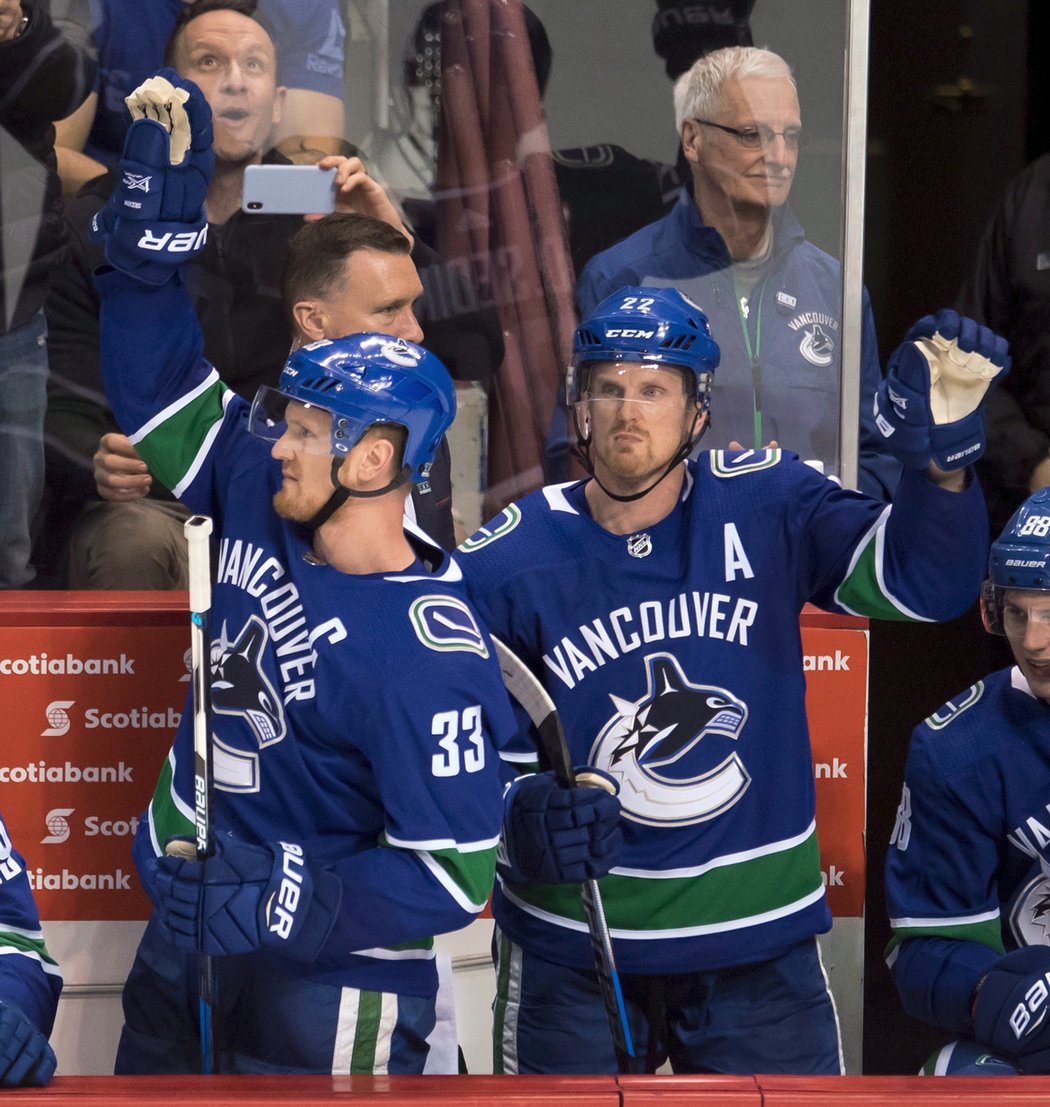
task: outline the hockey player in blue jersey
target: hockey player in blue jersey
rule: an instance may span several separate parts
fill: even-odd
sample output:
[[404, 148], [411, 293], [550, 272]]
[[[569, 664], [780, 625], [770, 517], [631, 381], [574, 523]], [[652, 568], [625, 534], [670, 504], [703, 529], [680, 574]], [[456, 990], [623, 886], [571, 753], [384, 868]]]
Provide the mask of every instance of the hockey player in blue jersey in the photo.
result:
[[[314, 342], [291, 354], [276, 390], [262, 389], [251, 407], [226, 388], [201, 353], [201, 336], [182, 277], [181, 264], [199, 245], [210, 160], [210, 112], [198, 88], [169, 72], [171, 88], [148, 82], [146, 112], [129, 130], [119, 187], [96, 221], [111, 267], [98, 273], [105, 384], [117, 418], [149, 465], [191, 510], [214, 517], [218, 550], [211, 614], [214, 766], [214, 855], [201, 862], [167, 855], [174, 840], [192, 834], [194, 772], [189, 711], [185, 715], [134, 844], [135, 862], [155, 906], [126, 985], [117, 1071], [128, 1073], [198, 1071], [197, 951], [213, 957], [217, 996], [214, 1037], [217, 1070], [229, 1072], [422, 1072], [437, 983], [431, 935], [466, 925], [481, 911], [491, 887], [500, 822], [499, 747], [514, 728], [497, 664], [467, 600], [458, 564], [402, 521], [410, 482], [421, 480], [455, 411], [455, 391], [442, 363], [413, 342], [380, 333]], [[185, 157], [171, 161], [169, 130], [189, 138]]]
[[[885, 441], [906, 466], [892, 507], [841, 487], [782, 450], [711, 451], [688, 460], [709, 419], [708, 396], [720, 355], [702, 313], [676, 289], [625, 288], [600, 304], [575, 332], [568, 396], [590, 480], [548, 487], [507, 508], [460, 547], [471, 594], [489, 628], [526, 660], [560, 709], [573, 762], [610, 774], [620, 789], [573, 835], [573, 803], [587, 804], [585, 788], [559, 790], [549, 772], [520, 778], [505, 798], [504, 845], [493, 904], [497, 928], [496, 1057], [503, 1072], [616, 1072], [614, 1054], [574, 881], [599, 876], [641, 1069], [669, 1060], [678, 1072], [841, 1072], [838, 1026], [814, 937], [831, 926], [819, 864], [799, 625], [802, 605], [883, 618], [938, 620], [958, 615], [975, 599], [983, 573], [988, 531], [980, 490], [964, 467], [984, 445], [981, 399], [1007, 362], [1004, 342], [949, 311], [921, 320], [892, 359], [875, 414]], [[619, 802], [619, 827], [611, 830], [606, 808]]]
[[0, 1038], [0, 1088], [47, 1085], [56, 1069], [56, 1057], [48, 1041], [53, 1025], [62, 984], [60, 969], [46, 948], [23, 859], [13, 846], [4, 822], [0, 818], [0, 955]]
[[928, 1061], [925, 1071], [934, 1074], [1050, 1073], [1050, 1022], [1046, 1018], [1050, 989], [1050, 819], [1047, 802], [1050, 797], [1050, 488], [1035, 492], [1015, 513], [990, 551], [989, 574], [982, 592], [982, 613], [987, 631], [1006, 636], [1017, 664], [988, 676], [941, 707], [913, 731], [903, 789], [887, 861], [886, 888], [893, 935], [887, 956], [900, 998], [907, 1012], [958, 1037]]

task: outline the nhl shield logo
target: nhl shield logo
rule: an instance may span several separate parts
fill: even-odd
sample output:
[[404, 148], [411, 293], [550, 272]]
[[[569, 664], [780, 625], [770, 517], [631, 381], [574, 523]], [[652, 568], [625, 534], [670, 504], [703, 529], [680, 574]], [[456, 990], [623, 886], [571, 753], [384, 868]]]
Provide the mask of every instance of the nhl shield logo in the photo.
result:
[[627, 550], [630, 556], [636, 558], [646, 558], [652, 551], [652, 542], [650, 537], [646, 532], [629, 536], [627, 540]]

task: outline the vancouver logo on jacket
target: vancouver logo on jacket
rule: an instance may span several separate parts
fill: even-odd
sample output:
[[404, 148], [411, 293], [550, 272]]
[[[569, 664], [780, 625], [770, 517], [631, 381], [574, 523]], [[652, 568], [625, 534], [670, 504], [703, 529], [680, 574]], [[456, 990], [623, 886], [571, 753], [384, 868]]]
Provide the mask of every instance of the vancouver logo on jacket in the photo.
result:
[[788, 322], [788, 326], [792, 331], [801, 332], [799, 347], [800, 353], [812, 365], [821, 368], [831, 365], [834, 360], [839, 323], [837, 319], [823, 312], [804, 312], [794, 317]]
[[619, 783], [624, 818], [653, 826], [681, 826], [704, 822], [722, 814], [741, 799], [752, 778], [734, 749], [725, 756], [724, 742], [702, 740], [716, 736], [737, 741], [747, 719], [748, 706], [724, 688], [691, 683], [673, 654], [653, 653], [644, 658], [647, 686], [645, 694], [636, 701], [609, 694], [617, 711], [601, 729], [590, 752], [589, 763], [613, 775]]

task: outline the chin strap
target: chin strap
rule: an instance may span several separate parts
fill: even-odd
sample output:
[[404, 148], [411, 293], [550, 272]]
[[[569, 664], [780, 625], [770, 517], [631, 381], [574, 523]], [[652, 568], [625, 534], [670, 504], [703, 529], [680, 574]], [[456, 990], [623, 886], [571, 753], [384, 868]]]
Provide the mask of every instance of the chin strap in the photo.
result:
[[595, 475], [590, 456], [591, 439], [581, 433], [574, 405], [573, 410], [573, 419], [577, 434], [577, 442], [571, 449], [571, 453], [579, 459], [603, 493], [616, 502], [629, 503], [636, 501], [648, 494], [672, 472], [694, 449], [710, 425], [710, 418], [697, 433], [696, 422], [705, 412], [698, 410], [694, 418], [690, 433], [677, 450], [659, 477], [643, 490], [629, 495], [623, 495], [612, 492]]
[[385, 486], [376, 490], [367, 491], [351, 489], [341, 484], [337, 476], [342, 464], [343, 458], [332, 457], [331, 478], [334, 490], [324, 505], [304, 525], [309, 531], [316, 531], [351, 497], [364, 499], [382, 496], [405, 484], [411, 474], [411, 466], [405, 465], [396, 477]]

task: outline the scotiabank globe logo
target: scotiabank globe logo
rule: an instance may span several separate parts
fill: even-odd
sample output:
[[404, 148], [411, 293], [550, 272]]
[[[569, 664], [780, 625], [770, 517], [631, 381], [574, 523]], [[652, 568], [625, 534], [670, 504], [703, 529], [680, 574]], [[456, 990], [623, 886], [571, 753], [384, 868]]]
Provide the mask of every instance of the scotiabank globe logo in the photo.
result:
[[41, 839], [41, 844], [57, 844], [67, 841], [70, 835], [70, 827], [67, 816], [72, 815], [75, 809], [57, 808], [48, 812], [45, 817], [48, 835]]
[[49, 703], [45, 709], [46, 718], [49, 726], [41, 732], [41, 736], [61, 736], [67, 734], [70, 729], [71, 723], [67, 710], [74, 705], [75, 701], [56, 700]]

